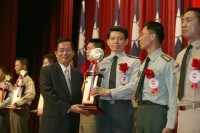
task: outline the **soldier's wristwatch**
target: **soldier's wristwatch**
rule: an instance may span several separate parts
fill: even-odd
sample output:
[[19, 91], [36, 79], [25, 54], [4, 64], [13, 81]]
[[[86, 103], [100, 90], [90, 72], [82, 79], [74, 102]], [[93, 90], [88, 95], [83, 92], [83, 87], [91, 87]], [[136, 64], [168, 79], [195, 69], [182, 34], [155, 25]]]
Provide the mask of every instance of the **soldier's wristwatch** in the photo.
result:
[[106, 96], [110, 96], [111, 94], [110, 90], [108, 88], [106, 91]]

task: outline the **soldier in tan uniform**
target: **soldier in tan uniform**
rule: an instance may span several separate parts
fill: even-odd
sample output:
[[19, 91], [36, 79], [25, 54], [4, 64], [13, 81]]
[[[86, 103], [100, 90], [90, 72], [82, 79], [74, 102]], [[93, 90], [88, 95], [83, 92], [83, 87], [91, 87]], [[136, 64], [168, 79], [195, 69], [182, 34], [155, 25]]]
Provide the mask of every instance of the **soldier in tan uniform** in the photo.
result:
[[[81, 113], [80, 118], [80, 122], [79, 133], [97, 133], [97, 126], [96, 115], [92, 114], [88, 116], [82, 115]], [[100, 48], [104, 50], [105, 50], [105, 45], [103, 40], [95, 38], [96, 39], [90, 39], [88, 42], [86, 49], [86, 56], [88, 61], [91, 61], [90, 56], [91, 51], [96, 48]]]
[[[182, 19], [182, 33], [184, 38], [188, 40], [188, 46], [179, 53], [176, 60], [175, 70], [174, 71], [176, 75], [177, 79], [178, 87], [177, 85], [178, 97], [178, 109], [179, 107], [178, 114], [178, 133], [199, 133], [200, 131], [200, 125], [199, 127], [200, 119], [200, 81], [200, 28], [200, 8], [190, 8], [185, 11], [185, 12]], [[185, 63], [183, 63], [184, 61], [184, 57], [186, 58]], [[186, 64], [184, 69], [183, 64]], [[188, 55], [185, 57], [186, 53]]]
[[32, 101], [35, 97], [35, 86], [33, 81], [31, 78], [27, 73], [28, 61], [24, 58], [17, 58], [15, 62], [15, 70], [16, 72], [19, 76], [14, 87], [13, 93], [11, 98], [10, 113], [10, 123], [11, 133], [28, 133], [28, 127], [30, 116], [30, 106]]

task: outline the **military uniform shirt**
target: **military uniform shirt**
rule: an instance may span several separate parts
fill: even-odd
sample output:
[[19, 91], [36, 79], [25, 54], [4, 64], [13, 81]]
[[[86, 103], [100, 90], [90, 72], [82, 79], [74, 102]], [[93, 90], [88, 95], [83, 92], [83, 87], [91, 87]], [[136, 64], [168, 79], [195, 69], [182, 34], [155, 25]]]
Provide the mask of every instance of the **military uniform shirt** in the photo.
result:
[[[173, 75], [174, 64], [174, 60], [170, 57], [164, 53], [163, 53], [161, 49], [159, 49], [157, 50], [149, 56], [150, 60], [149, 64], [148, 65], [148, 69], [152, 70], [154, 72], [155, 76], [154, 78], [157, 79], [159, 84], [157, 88], [158, 88], [159, 93], [157, 94], [152, 94], [152, 90], [151, 86], [149, 82], [150, 79], [149, 79], [145, 76], [142, 95], [142, 100], [149, 100], [155, 103], [162, 105], [167, 105], [169, 108], [167, 116], [167, 121], [166, 128], [170, 128], [173, 129], [175, 125], [177, 110], [176, 91], [176, 78], [174, 74]], [[144, 61], [140, 69], [140, 72], [141, 74], [145, 63], [145, 61]]]
[[[30, 105], [31, 105], [32, 100], [34, 99], [36, 94], [35, 90], [35, 86], [33, 80], [28, 75], [26, 76], [25, 76], [23, 80], [25, 88], [25, 90], [23, 96], [17, 101], [16, 102], [18, 106], [21, 106], [25, 104]], [[15, 92], [13, 92], [11, 100], [12, 99], [13, 101], [14, 93]], [[15, 86], [14, 89], [13, 91], [14, 91], [15, 91]]]
[[[182, 105], [190, 104], [196, 102], [200, 102], [200, 82], [196, 83], [198, 84], [198, 88], [199, 89], [195, 90], [191, 88], [191, 83], [189, 79], [189, 74], [193, 69], [194, 71], [194, 67], [192, 67], [192, 60], [195, 58], [200, 59], [200, 40], [198, 40], [190, 44], [194, 47], [189, 51], [186, 63], [186, 67], [185, 82], [181, 84], [184, 84], [185, 88], [184, 92], [184, 96], [179, 104]], [[180, 76], [180, 70], [183, 57], [186, 51], [186, 48], [179, 53], [176, 60], [175, 69], [174, 71], [177, 78], [177, 82], [179, 82]], [[177, 92], [178, 90], [178, 85], [177, 87]], [[199, 71], [200, 73], [200, 70], [198, 70]]]
[[[100, 97], [100, 99], [105, 100], [114, 100], [119, 99], [126, 100], [130, 100], [132, 97], [133, 92], [136, 91], [137, 87], [138, 77], [138, 73], [140, 65], [140, 61], [138, 58], [131, 56], [125, 54], [125, 52], [122, 52], [115, 55], [118, 56], [117, 62], [116, 79], [116, 88], [110, 89], [111, 95], [111, 97]], [[106, 57], [101, 61], [99, 65], [100, 69], [100, 72], [103, 76], [101, 84], [102, 89], [103, 88], [108, 88], [109, 84], [110, 71], [113, 60], [114, 55], [111, 53], [112, 54]], [[123, 76], [123, 72], [119, 70], [119, 67], [121, 63], [127, 63], [129, 68], [126, 72], [125, 75], [127, 76]], [[123, 81], [123, 78], [125, 78], [125, 81]], [[122, 84], [125, 83], [124, 85]]]

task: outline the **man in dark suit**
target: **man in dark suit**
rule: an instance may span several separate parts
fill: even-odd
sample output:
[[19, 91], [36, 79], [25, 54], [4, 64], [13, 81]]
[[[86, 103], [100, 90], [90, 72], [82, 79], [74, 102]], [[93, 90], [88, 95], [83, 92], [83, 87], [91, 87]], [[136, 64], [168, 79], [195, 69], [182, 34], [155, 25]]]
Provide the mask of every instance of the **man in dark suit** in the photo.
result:
[[[82, 94], [81, 89], [84, 78], [83, 79], [83, 74], [76, 69], [71, 66], [72, 58], [74, 54], [72, 42], [66, 38], [60, 38], [57, 42], [55, 49], [55, 54], [58, 62], [53, 65], [48, 66], [41, 68], [39, 81], [40, 83], [40, 90], [42, 95], [44, 99], [44, 103], [42, 119], [39, 131], [39, 133], [78, 133], [79, 125], [79, 113], [87, 114], [88, 112], [80, 108], [80, 104], [82, 100]], [[69, 74], [69, 76], [66, 75]]]

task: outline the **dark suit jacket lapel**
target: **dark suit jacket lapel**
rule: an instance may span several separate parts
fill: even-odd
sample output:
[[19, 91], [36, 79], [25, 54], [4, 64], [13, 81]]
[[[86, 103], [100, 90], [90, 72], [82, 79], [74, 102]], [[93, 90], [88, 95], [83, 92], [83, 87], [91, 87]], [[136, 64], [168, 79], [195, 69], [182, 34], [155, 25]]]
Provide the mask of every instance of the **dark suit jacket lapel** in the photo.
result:
[[73, 67], [70, 66], [71, 70], [71, 85], [72, 97], [74, 96], [74, 90], [75, 88], [74, 89], [75, 83], [74, 81], [76, 81], [75, 77], [76, 75]]
[[[72, 96], [75, 96], [76, 95], [80, 88], [79, 84], [80, 84], [81, 79], [80, 78], [80, 74], [77, 74], [77, 70], [75, 70], [72, 66], [71, 68], [71, 82], [72, 92]], [[78, 91], [77, 90], [78, 88]]]

